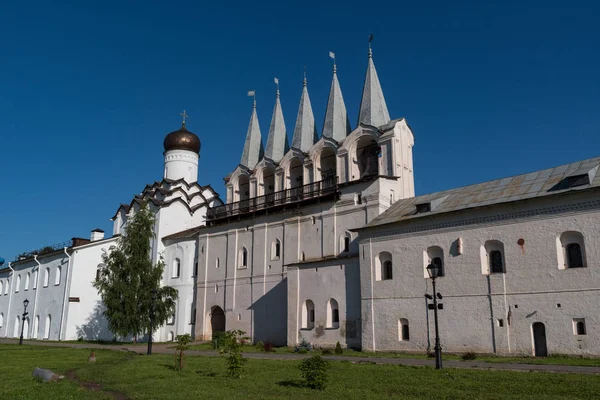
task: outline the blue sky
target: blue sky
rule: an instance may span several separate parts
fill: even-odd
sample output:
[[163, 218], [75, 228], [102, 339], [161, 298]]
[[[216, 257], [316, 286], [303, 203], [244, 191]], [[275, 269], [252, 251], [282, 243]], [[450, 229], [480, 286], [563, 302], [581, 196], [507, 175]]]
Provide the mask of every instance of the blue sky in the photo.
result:
[[405, 117], [415, 133], [414, 162], [417, 195], [535, 170], [600, 155], [600, 47], [599, 2], [511, 1], [424, 1], [353, 2], [201, 2], [165, 1], [7, 2], [0, 7], [0, 135], [2, 192], [0, 212], [0, 254], [8, 260], [20, 252], [67, 240], [75, 236], [88, 237], [90, 230], [98, 227], [112, 233], [111, 218], [120, 202], [127, 202], [147, 184], [163, 177], [162, 141], [167, 133], [178, 128], [183, 108], [191, 115], [187, 126], [202, 139], [199, 183], [210, 184], [224, 196], [223, 178], [238, 164], [252, 105], [245, 92], [256, 89], [260, 124], [265, 141], [275, 97], [274, 76], [280, 79], [281, 97], [288, 133], [291, 138], [301, 92], [303, 65], [307, 65], [309, 91], [320, 134], [331, 77], [329, 50], [336, 51], [339, 78], [353, 128], [356, 121], [367, 60], [367, 37], [374, 33], [374, 59], [392, 118]]

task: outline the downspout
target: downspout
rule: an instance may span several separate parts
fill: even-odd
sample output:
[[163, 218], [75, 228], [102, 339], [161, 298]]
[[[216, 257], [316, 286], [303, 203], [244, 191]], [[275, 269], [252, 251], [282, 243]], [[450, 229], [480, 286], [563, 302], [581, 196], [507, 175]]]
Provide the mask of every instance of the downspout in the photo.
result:
[[62, 310], [61, 313], [61, 319], [59, 327], [59, 331], [58, 340], [62, 340], [61, 337], [63, 333], [63, 324], [65, 319], [64, 317], [67, 301], [68, 301], [67, 292], [69, 281], [71, 265], [71, 257], [67, 251], [67, 247], [64, 247], [63, 250], [68, 259], [67, 269], [65, 279]]
[[9, 288], [9, 297], [7, 315], [6, 319], [5, 338], [9, 337], [8, 336], [8, 331], [9, 331], [8, 327], [10, 320], [10, 314], [12, 298], [13, 296], [12, 289], [14, 277], [14, 270], [12, 267], [12, 263], [10, 262], [8, 263], [8, 267], [12, 272], [12, 278], [9, 279], [10, 283]]
[[[39, 284], [39, 278], [41, 274], [41, 263], [37, 260], [38, 255], [34, 255], [34, 260], [37, 264], [37, 270], [35, 286], [35, 292], [33, 306], [32, 315], [32, 319], [33, 323], [31, 325], [33, 331], [34, 327], [39, 331], [39, 320], [36, 325], [36, 316], [38, 300]], [[37, 340], [37, 332], [33, 332], [32, 333], [35, 333], [35, 337]], [[34, 335], [29, 335], [30, 339]]]

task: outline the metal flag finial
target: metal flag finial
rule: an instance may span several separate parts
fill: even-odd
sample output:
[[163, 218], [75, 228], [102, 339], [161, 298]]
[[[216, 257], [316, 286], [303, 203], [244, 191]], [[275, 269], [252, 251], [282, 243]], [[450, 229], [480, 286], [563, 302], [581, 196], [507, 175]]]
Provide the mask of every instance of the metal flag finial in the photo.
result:
[[336, 57], [334, 52], [330, 51], [329, 52], [329, 57], [332, 58], [334, 63], [333, 64], [333, 71], [335, 74], [336, 70], [336, 60], [335, 56]]
[[183, 113], [180, 113], [181, 117], [182, 115], [182, 121], [183, 119], [182, 123], [184, 124], [186, 123], [186, 119], [189, 117], [186, 113], [186, 110], [183, 110]]
[[306, 63], [304, 66], [304, 73], [303, 86], [305, 87], [307, 85], [306, 70]]
[[370, 34], [369, 39], [369, 58], [372, 58], [372, 54], [371, 43], [373, 41], [374, 35], [372, 34]]
[[255, 90], [250, 90], [252, 91], [248, 91], [248, 95], [249, 97], [253, 97], [253, 108], [256, 108], [256, 101]]
[[274, 83], [276, 84], [277, 90], [276, 94], [279, 99], [280, 94], [279, 89], [279, 80], [276, 76], [274, 79]]

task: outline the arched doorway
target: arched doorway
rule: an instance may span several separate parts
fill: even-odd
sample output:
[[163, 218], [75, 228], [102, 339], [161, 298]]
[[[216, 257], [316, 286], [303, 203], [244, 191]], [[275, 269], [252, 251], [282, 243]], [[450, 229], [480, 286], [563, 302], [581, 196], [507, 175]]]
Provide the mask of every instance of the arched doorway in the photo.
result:
[[211, 329], [212, 335], [216, 332], [225, 332], [225, 315], [223, 309], [218, 306], [214, 306], [211, 311], [210, 317]]
[[545, 357], [548, 355], [547, 348], [545, 327], [543, 323], [539, 322], [535, 322], [532, 327], [533, 331], [534, 351], [534, 355], [537, 357]]
[[23, 331], [24, 339], [29, 339], [29, 317], [27, 317], [24, 322], [23, 329]]

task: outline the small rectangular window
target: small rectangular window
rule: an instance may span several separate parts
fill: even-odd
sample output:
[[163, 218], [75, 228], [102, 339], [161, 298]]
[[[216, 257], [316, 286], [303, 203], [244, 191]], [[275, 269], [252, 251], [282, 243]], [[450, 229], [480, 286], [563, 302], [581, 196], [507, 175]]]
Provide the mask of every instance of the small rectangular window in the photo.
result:
[[504, 325], [504, 320], [502, 319], [498, 319], [498, 327], [503, 327]]
[[416, 207], [416, 213], [423, 213], [431, 211], [431, 203], [423, 203], [421, 204], [417, 204]]
[[586, 335], [587, 333], [586, 327], [585, 320], [584, 318], [574, 318], [573, 321], [573, 325], [574, 335]]

